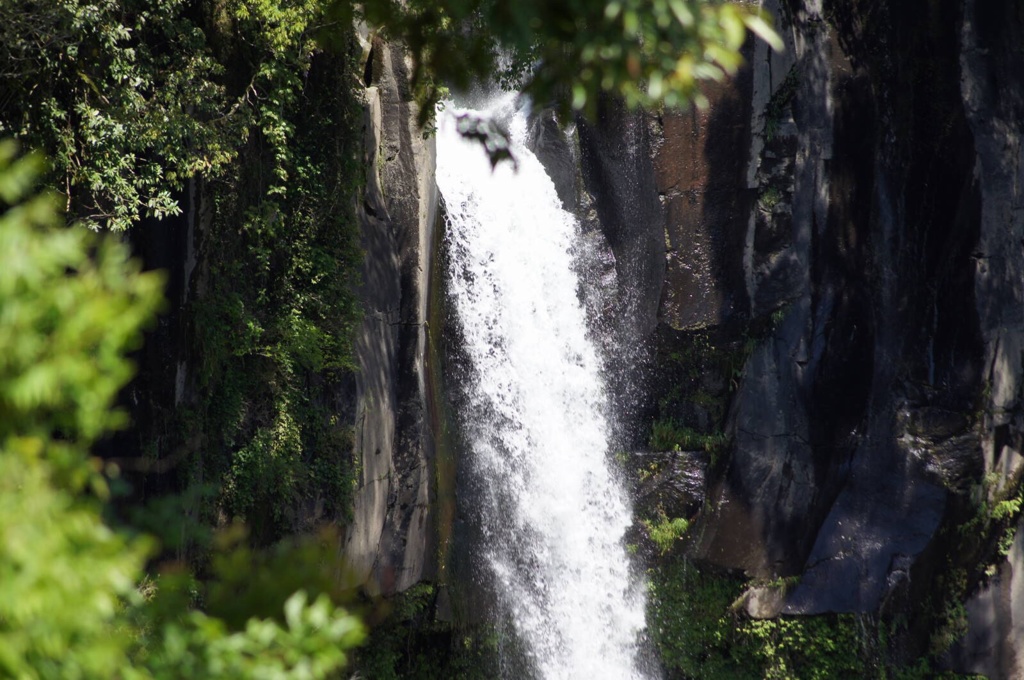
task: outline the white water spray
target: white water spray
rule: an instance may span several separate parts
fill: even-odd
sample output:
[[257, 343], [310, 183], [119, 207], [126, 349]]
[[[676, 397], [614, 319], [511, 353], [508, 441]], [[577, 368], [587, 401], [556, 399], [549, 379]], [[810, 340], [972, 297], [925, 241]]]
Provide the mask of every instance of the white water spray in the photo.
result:
[[[481, 144], [460, 138], [454, 120], [457, 110], [440, 114], [437, 179], [447, 207], [449, 258], [448, 282], [470, 369], [464, 388], [469, 411], [463, 417], [474, 475], [481, 482], [484, 558], [493, 572], [500, 596], [543, 679], [625, 680], [644, 676], [637, 666], [638, 641], [645, 624], [642, 587], [632, 579], [622, 538], [632, 519], [625, 494], [610, 468], [606, 396], [598, 353], [589, 338], [572, 257], [580, 228], [572, 215], [562, 210], [553, 183], [525, 144], [527, 129], [525, 113], [514, 112], [509, 126], [518, 172], [506, 161], [493, 171]], [[498, 104], [511, 113], [511, 97]]]

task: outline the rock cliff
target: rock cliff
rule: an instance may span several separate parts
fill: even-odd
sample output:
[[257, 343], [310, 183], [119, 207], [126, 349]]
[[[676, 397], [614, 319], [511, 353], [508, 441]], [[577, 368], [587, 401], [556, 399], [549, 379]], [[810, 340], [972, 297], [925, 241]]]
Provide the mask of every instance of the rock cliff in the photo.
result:
[[[1005, 563], [993, 548], [994, 533], [1013, 530], [991, 517], [991, 507], [1015, 498], [1020, 484], [1022, 243], [1020, 119], [1023, 16], [1018, 9], [973, 2], [940, 2], [914, 7], [884, 2], [833, 3], [805, 0], [766, 4], [778, 19], [787, 50], [774, 54], [762, 42], [751, 46], [748, 66], [727, 84], [710, 90], [708, 110], [650, 114], [648, 147], [655, 179], [637, 203], [659, 200], [662, 211], [643, 226], [664, 243], [665, 272], [653, 341], [663, 379], [655, 382], [649, 408], [655, 418], [728, 442], [715, 448], [703, 508], [696, 517], [688, 554], [699, 563], [756, 579], [789, 579], [782, 593], [748, 600], [752, 616], [845, 613], [910, 616], [901, 644], [912, 654], [923, 652], [923, 630], [946, 626], [950, 601], [969, 602], [955, 624], [971, 631], [946, 661], [954, 667], [1018, 678], [1013, 641], [1021, 606], [1012, 574], [1016, 542]], [[985, 536], [959, 540], [967, 525]], [[621, 124], [612, 116], [599, 123], [613, 129]]]
[[404, 50], [373, 37], [366, 62], [365, 155], [366, 184], [364, 200], [359, 212], [364, 253], [362, 292], [364, 317], [355, 348], [359, 364], [356, 393], [355, 454], [360, 463], [352, 518], [344, 553], [358, 575], [389, 593], [404, 590], [435, 573], [434, 529], [430, 515], [433, 454], [427, 412], [426, 362], [428, 281], [439, 197], [434, 180], [434, 142], [419, 129]]

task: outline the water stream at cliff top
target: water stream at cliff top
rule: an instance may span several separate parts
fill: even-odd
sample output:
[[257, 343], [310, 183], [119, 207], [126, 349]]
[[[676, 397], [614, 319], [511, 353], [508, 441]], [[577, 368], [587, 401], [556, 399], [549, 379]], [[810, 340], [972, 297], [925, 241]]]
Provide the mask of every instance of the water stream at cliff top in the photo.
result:
[[439, 115], [437, 179], [447, 209], [448, 287], [468, 369], [462, 384], [466, 402], [461, 417], [473, 477], [481, 487], [479, 506], [484, 564], [539, 676], [549, 680], [574, 678], [620, 680], [646, 677], [638, 667], [639, 638], [645, 626], [643, 590], [633, 577], [622, 538], [632, 519], [626, 495], [611, 468], [606, 388], [601, 377], [601, 359], [590, 336], [574, 259], [580, 231], [576, 219], [562, 208], [552, 182], [535, 156], [526, 148], [527, 115], [513, 109], [512, 97], [493, 103], [488, 114], [506, 117], [518, 169], [503, 161], [493, 171], [481, 143], [463, 139], [456, 130], [454, 107]]

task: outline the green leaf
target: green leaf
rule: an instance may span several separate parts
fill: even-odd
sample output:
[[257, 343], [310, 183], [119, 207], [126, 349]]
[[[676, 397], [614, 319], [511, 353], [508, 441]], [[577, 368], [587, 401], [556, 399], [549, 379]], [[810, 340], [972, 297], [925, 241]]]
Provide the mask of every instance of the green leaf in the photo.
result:
[[694, 23], [695, 18], [693, 13], [688, 6], [683, 0], [669, 0], [669, 6], [672, 12], [681, 25], [687, 28], [691, 27]]
[[785, 48], [784, 43], [781, 37], [774, 29], [770, 23], [761, 14], [746, 14], [743, 18], [744, 23], [748, 29], [767, 43], [771, 48], [777, 52], [783, 52]]

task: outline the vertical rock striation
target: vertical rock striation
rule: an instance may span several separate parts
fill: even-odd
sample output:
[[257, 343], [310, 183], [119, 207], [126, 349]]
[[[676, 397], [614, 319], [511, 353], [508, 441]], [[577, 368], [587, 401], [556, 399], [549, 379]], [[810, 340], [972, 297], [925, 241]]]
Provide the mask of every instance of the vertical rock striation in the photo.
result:
[[[1021, 483], [1024, 416], [1022, 389], [1024, 378], [1024, 147], [1021, 140], [1024, 111], [1024, 12], [1018, 4], [964, 1], [960, 38], [961, 92], [976, 151], [974, 171], [980, 194], [979, 240], [971, 256], [975, 266], [974, 293], [984, 347], [982, 417], [979, 429], [984, 470], [991, 485], [985, 490], [991, 502], [1012, 494], [1013, 487]], [[967, 633], [954, 649], [955, 664], [959, 670], [984, 674], [992, 678], [1024, 678], [1024, 658], [1018, 650], [1024, 631], [1024, 544], [1018, 520], [1015, 538], [992, 578], [982, 585], [966, 604]]]
[[359, 365], [355, 430], [356, 456], [361, 462], [353, 519], [346, 540], [345, 553], [357, 575], [388, 593], [402, 591], [433, 573], [433, 529], [430, 519], [432, 454], [426, 412], [425, 360], [428, 281], [438, 198], [434, 177], [434, 138], [425, 139], [417, 124], [417, 110], [409, 84], [409, 67], [402, 49], [374, 37], [366, 65], [366, 190], [360, 213], [364, 254], [362, 297], [365, 317], [355, 346]]
[[[991, 504], [1014, 494], [1020, 479], [1024, 356], [1024, 226], [1021, 130], [1024, 108], [1023, 14], [1013, 4], [947, 0], [911, 7], [891, 2], [794, 0], [769, 3], [788, 48], [778, 55], [759, 42], [748, 48], [749, 66], [724, 86], [711, 88], [709, 110], [649, 115], [654, 185], [662, 209], [639, 228], [661, 235], [667, 255], [655, 335], [665, 372], [694, 352], [695, 338], [711, 338], [740, 358], [739, 374], [695, 378], [702, 402], [722, 398], [728, 403], [721, 424], [729, 444], [709, 468], [706, 503], [692, 532], [690, 556], [705, 564], [759, 578], [800, 577], [754, 615], [911, 612], [911, 619], [940, 615], [913, 611], [939, 607], [935, 586], [957, 568], [968, 574], [966, 588], [979, 594], [968, 604], [970, 631], [958, 664], [1009, 678], [1021, 673], [1006, 654], [985, 667], [980, 639], [1006, 650], [1020, 621], [1006, 617], [1023, 606], [1012, 598], [1019, 589], [1008, 565], [997, 569], [1000, 580], [985, 589], [982, 573], [993, 548], [982, 539], [958, 545], [956, 529], [975, 517], [983, 497]], [[706, 432], [709, 419], [694, 404], [666, 412], [668, 388], [660, 386], [653, 412]], [[581, 133], [584, 159], [610, 156], [599, 140]], [[616, 198], [596, 190], [598, 206]]]

